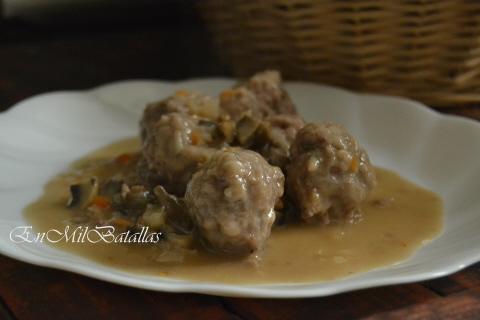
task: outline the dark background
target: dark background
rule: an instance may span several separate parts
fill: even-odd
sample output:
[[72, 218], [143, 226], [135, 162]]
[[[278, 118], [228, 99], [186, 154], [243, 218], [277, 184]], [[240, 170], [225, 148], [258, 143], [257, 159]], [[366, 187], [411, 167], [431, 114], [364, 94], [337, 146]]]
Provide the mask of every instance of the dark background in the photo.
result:
[[11, 16], [0, 19], [0, 110], [7, 108], [14, 103], [31, 95], [46, 91], [70, 89], [82, 89], [117, 80], [138, 78], [179, 79], [210, 76], [229, 75], [229, 70], [219, 62], [212, 45], [207, 30], [195, 8], [196, 1], [101, 1], [97, 4], [67, 6], [42, 6], [28, 10], [18, 12]]
[[[12, 12], [4, 8], [0, 24], [0, 111], [25, 98], [46, 91], [89, 88], [112, 81], [136, 78], [177, 79], [231, 75], [229, 68], [220, 62], [212, 45], [208, 31], [195, 9], [195, 1], [147, 1], [106, 0], [98, 2], [84, 1], [82, 5], [42, 5]], [[25, 264], [0, 255], [0, 319], [210, 319], [347, 319], [368, 317], [372, 319], [480, 319], [480, 264], [448, 277], [426, 282], [362, 290], [324, 298], [278, 300], [227, 298], [195, 294], [172, 294], [129, 288], [92, 279], [71, 273]], [[446, 107], [441, 112], [454, 113], [480, 119], [480, 109], [475, 107], [468, 108]]]

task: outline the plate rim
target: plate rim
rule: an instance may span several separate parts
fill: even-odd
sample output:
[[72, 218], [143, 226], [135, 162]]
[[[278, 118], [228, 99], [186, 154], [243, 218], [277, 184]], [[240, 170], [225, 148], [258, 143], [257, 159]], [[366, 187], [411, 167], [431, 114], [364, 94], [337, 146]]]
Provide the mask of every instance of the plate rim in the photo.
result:
[[[175, 284], [170, 284], [168, 278], [153, 276], [143, 277], [138, 281], [139, 274], [132, 272], [122, 271], [118, 269], [100, 264], [94, 261], [81, 257], [92, 265], [86, 267], [82, 264], [77, 265], [63, 260], [51, 260], [46, 257], [32, 254], [23, 250], [19, 252], [12, 250], [8, 250], [8, 242], [0, 241], [0, 253], [12, 258], [39, 266], [48, 267], [79, 274], [97, 279], [127, 286], [145, 289], [169, 292], [189, 292], [237, 297], [278, 298], [293, 298], [326, 296], [361, 289], [382, 286], [408, 283], [427, 280], [455, 273], [480, 260], [480, 251], [446, 266], [434, 272], [421, 272], [414, 275], [403, 276], [399, 275], [392, 279], [384, 277], [373, 281], [352, 281], [358, 274], [337, 280], [322, 282], [311, 282], [291, 284], [248, 284], [244, 285], [204, 282], [175, 279]], [[16, 103], [5, 111], [0, 113], [0, 119], [8, 116], [12, 111], [27, 106], [33, 101], [45, 96], [69, 93], [84, 94], [96, 97], [97, 93], [113, 87], [126, 86], [134, 84], [151, 83], [168, 86], [196, 82], [209, 82], [216, 81], [226, 83], [236, 81], [232, 78], [218, 77], [210, 78], [193, 78], [173, 81], [150, 79], [135, 79], [116, 81], [82, 90], [65, 90], [42, 93], [27, 98]], [[443, 114], [417, 101], [402, 97], [370, 93], [355, 92], [347, 89], [305, 81], [285, 81], [287, 87], [299, 85], [325, 88], [360, 98], [378, 98], [392, 100], [408, 105], [417, 112], [423, 112], [434, 117], [456, 121], [474, 127], [480, 132], [480, 123], [475, 120], [456, 115], [449, 115]], [[115, 271], [108, 273], [103, 271], [99, 273], [91, 267], [96, 266]], [[148, 277], [168, 282], [147, 282]], [[391, 265], [374, 269], [366, 272], [373, 272], [391, 267]], [[279, 287], [285, 287], [294, 287], [287, 290], [279, 289]], [[54, 249], [59, 252], [67, 253], [59, 249]], [[341, 285], [331, 286], [333, 282]], [[344, 279], [347, 283], [341, 283]], [[411, 257], [416, 256], [415, 252]]]

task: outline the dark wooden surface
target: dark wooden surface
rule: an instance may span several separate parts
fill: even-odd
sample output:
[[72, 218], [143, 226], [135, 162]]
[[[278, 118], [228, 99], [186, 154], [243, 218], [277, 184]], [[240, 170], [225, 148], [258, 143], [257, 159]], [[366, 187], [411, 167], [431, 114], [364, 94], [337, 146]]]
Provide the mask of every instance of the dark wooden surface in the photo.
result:
[[[172, 294], [135, 289], [108, 283], [66, 272], [25, 264], [0, 255], [0, 319], [154, 319], [351, 319], [358, 318], [381, 319], [480, 319], [480, 263], [451, 276], [425, 282], [361, 290], [324, 298], [296, 299], [283, 300], [226, 298], [195, 294]], [[203, 76], [228, 75], [228, 69], [218, 62], [204, 29], [199, 23], [146, 23], [139, 25], [99, 25], [95, 31], [68, 25], [59, 30], [57, 26], [29, 26], [17, 21], [0, 23], [0, 111], [25, 98], [44, 91], [87, 88], [106, 82], [131, 78], [147, 78], [178, 79]], [[442, 112], [458, 114], [480, 120], [480, 107], [442, 108]]]

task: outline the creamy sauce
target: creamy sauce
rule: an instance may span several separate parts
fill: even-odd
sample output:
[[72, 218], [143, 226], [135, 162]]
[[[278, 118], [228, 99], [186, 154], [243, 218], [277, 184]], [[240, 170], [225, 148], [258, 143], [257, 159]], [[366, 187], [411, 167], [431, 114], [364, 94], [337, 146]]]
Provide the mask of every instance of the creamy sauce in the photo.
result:
[[[231, 283], [283, 283], [321, 281], [337, 279], [376, 268], [394, 264], [408, 258], [422, 245], [436, 237], [442, 231], [443, 215], [442, 200], [434, 193], [419, 187], [388, 170], [376, 168], [378, 185], [361, 208], [365, 215], [361, 221], [353, 225], [321, 226], [310, 226], [294, 225], [275, 227], [260, 260], [253, 264], [251, 260], [232, 260], [215, 256], [202, 252], [188, 255], [182, 263], [171, 263], [159, 262], [164, 252], [154, 244], [83, 243], [61, 242], [52, 245], [113, 267], [133, 272], [152, 274], [164, 277]], [[70, 175], [60, 175], [46, 185], [42, 197], [27, 207], [24, 212], [26, 217], [32, 224], [35, 232], [45, 232], [51, 229], [64, 230], [72, 215], [71, 211], [64, 207], [68, 198], [71, 179]], [[119, 154], [138, 150], [140, 146], [138, 139], [129, 139], [110, 145], [78, 161], [73, 168], [77, 168], [109, 159]]]

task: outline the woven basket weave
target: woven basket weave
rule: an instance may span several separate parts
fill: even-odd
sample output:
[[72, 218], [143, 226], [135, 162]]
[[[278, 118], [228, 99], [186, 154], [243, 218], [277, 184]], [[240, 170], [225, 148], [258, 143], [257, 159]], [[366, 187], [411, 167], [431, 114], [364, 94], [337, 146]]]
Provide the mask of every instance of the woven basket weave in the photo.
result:
[[236, 75], [243, 77], [265, 68], [278, 68], [286, 78], [316, 81], [351, 88], [356, 90], [408, 96], [434, 106], [447, 106], [480, 103], [480, 0], [352, 0], [265, 0], [261, 1], [217, 0], [205, 0], [200, 2], [200, 9], [212, 31], [221, 56], [227, 63], [231, 64]]

